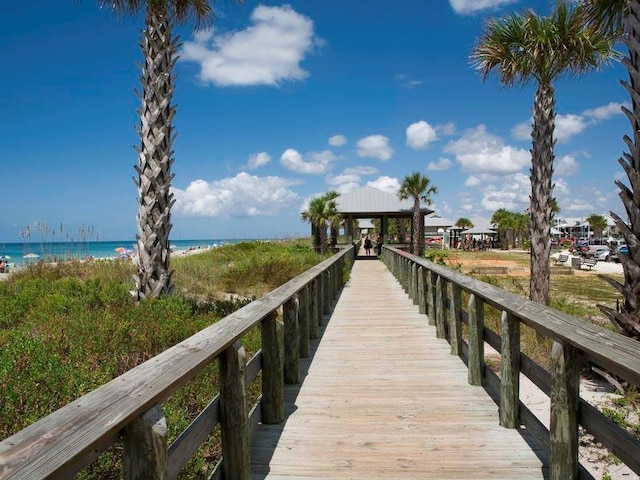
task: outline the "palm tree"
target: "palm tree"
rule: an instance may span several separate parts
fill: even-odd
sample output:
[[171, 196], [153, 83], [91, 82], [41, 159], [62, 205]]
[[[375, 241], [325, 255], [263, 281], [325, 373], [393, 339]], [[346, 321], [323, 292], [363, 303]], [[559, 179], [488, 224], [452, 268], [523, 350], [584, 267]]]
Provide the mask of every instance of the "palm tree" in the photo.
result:
[[618, 229], [625, 239], [629, 250], [628, 255], [619, 255], [624, 270], [624, 285], [608, 278], [609, 283], [624, 296], [621, 312], [604, 306], [599, 306], [609, 318], [619, 332], [640, 340], [640, 244], [637, 239], [640, 238], [640, 29], [637, 25], [640, 14], [640, 0], [583, 0], [588, 20], [597, 27], [602, 28], [612, 35], [621, 36], [628, 50], [627, 56], [622, 61], [628, 72], [629, 80], [621, 83], [631, 96], [631, 109], [621, 107], [631, 123], [633, 138], [625, 135], [623, 139], [628, 149], [618, 161], [626, 173], [630, 187], [616, 180], [622, 202], [627, 214], [628, 223], [615, 213], [610, 213]]
[[412, 253], [415, 255], [420, 255], [423, 239], [420, 238], [421, 227], [420, 202], [422, 201], [427, 205], [431, 205], [432, 201], [430, 196], [437, 193], [437, 187], [431, 184], [430, 179], [418, 172], [413, 172], [403, 178], [398, 194], [398, 197], [402, 200], [413, 199], [412, 234]]
[[336, 191], [332, 190], [327, 192], [324, 197], [326, 202], [327, 214], [328, 218], [327, 219], [330, 225], [330, 243], [333, 247], [337, 243], [339, 234], [339, 228], [343, 220], [342, 216], [338, 212], [334, 199], [341, 195]]
[[551, 83], [565, 73], [578, 75], [599, 67], [614, 56], [612, 37], [599, 29], [585, 27], [581, 6], [570, 7], [566, 1], [560, 0], [549, 17], [541, 17], [530, 9], [523, 14], [514, 14], [503, 19], [489, 21], [471, 56], [472, 60], [484, 79], [493, 71], [497, 72], [501, 84], [510, 87], [517, 83], [525, 84], [535, 80], [538, 86], [533, 105], [532, 155], [530, 211], [531, 225], [531, 266], [530, 299], [548, 306], [550, 298], [550, 256], [551, 242], [550, 233], [553, 192], [552, 180], [554, 153], [554, 89]]
[[602, 215], [592, 214], [585, 220], [589, 224], [594, 233], [594, 238], [601, 238], [604, 230], [606, 229], [607, 225], [606, 219]]
[[138, 191], [137, 234], [138, 272], [136, 278], [136, 290], [134, 294], [137, 300], [171, 293], [173, 288], [172, 274], [169, 268], [169, 234], [172, 227], [170, 213], [174, 200], [170, 190], [172, 177], [171, 167], [174, 162], [172, 144], [175, 137], [175, 132], [172, 124], [176, 111], [172, 101], [175, 77], [173, 71], [177, 60], [178, 40], [173, 34], [173, 25], [194, 19], [196, 28], [209, 25], [214, 13], [209, 0], [98, 0], [101, 7], [109, 8], [121, 14], [133, 14], [145, 10], [145, 25], [140, 43], [144, 58], [141, 77], [142, 92], [138, 94], [142, 104], [137, 112], [140, 117], [138, 158], [136, 183]]
[[327, 250], [327, 229], [326, 224], [327, 220], [326, 207], [326, 203], [323, 197], [316, 197], [310, 201], [308, 208], [306, 211], [301, 212], [301, 218], [311, 224], [314, 250], [323, 252]]
[[466, 229], [472, 228], [475, 226], [474, 225], [471, 220], [465, 217], [461, 217], [456, 221], [455, 226], [459, 228]]
[[508, 234], [507, 234], [510, 221], [511, 213], [505, 209], [501, 208], [496, 211], [492, 216], [490, 221], [496, 228], [498, 232], [498, 237], [500, 241], [500, 245], [502, 250], [508, 250], [509, 246], [508, 239]]
[[311, 224], [314, 241], [314, 247], [323, 253], [328, 251], [327, 225], [329, 225], [332, 231], [332, 236], [337, 239], [337, 229], [342, 220], [341, 216], [337, 211], [335, 200], [338, 195], [336, 191], [331, 191], [321, 196], [315, 198], [310, 201], [308, 210], [301, 212], [301, 218]]

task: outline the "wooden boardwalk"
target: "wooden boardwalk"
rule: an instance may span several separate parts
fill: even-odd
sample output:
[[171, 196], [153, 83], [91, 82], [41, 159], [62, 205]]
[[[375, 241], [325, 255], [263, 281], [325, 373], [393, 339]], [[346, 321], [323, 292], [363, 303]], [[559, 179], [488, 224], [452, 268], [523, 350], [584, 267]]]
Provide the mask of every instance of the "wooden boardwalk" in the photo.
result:
[[435, 338], [435, 327], [429, 326], [427, 317], [421, 314], [383, 263], [376, 260], [360, 260], [355, 262], [351, 276], [322, 334], [321, 342], [314, 343], [314, 356], [301, 362], [301, 385], [285, 387], [285, 397], [288, 419], [281, 425], [259, 425], [252, 449], [252, 479], [297, 479], [501, 479], [508, 480], [545, 478], [546, 468], [519, 431], [501, 428], [498, 423], [498, 407], [483, 388], [468, 385], [466, 368], [460, 358], [450, 355], [448, 342]]

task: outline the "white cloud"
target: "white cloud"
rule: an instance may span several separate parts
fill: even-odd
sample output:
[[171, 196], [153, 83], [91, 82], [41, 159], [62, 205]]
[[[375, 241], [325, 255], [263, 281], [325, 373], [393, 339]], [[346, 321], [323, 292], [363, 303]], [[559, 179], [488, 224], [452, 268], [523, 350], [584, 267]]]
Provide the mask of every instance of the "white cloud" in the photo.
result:
[[402, 87], [410, 89], [422, 85], [424, 81], [410, 78], [407, 74], [399, 74], [394, 76], [394, 80], [398, 82]]
[[518, 173], [504, 177], [500, 177], [501, 183], [497, 185], [495, 184], [483, 185], [482, 190], [482, 198], [479, 204], [488, 212], [494, 212], [500, 208], [504, 208], [511, 211], [523, 211], [529, 204], [529, 196], [531, 188], [529, 177], [521, 173]]
[[467, 187], [475, 187], [481, 185], [482, 181], [479, 177], [472, 175], [470, 175], [465, 181], [463, 185]]
[[452, 122], [447, 122], [447, 123], [439, 125], [438, 124], [435, 128], [437, 134], [444, 136], [450, 136], [455, 134], [456, 132], [455, 124]]
[[328, 172], [332, 167], [332, 162], [336, 161], [336, 157], [330, 150], [325, 150], [321, 152], [313, 152], [307, 153], [304, 157], [296, 150], [291, 148], [282, 153], [280, 160], [281, 164], [288, 169], [297, 173], [312, 174], [320, 174]]
[[527, 123], [523, 122], [518, 124], [512, 128], [511, 133], [512, 137], [518, 140], [531, 140], [532, 128], [531, 122]]
[[343, 173], [338, 175], [332, 176], [327, 176], [326, 183], [333, 186], [339, 186], [344, 184], [355, 183], [359, 183], [360, 179], [359, 175], [351, 174], [347, 174]]
[[596, 210], [595, 209], [592, 204], [587, 201], [583, 199], [579, 199], [575, 198], [573, 202], [562, 208], [565, 210], [576, 212], [584, 212]]
[[430, 124], [425, 121], [419, 121], [412, 124], [406, 129], [406, 144], [414, 149], [426, 149], [433, 141], [437, 140], [437, 136], [436, 131]]
[[201, 68], [199, 77], [203, 82], [223, 86], [278, 85], [285, 81], [301, 80], [309, 75], [300, 65], [313, 46], [321, 42], [314, 36], [312, 20], [296, 12], [288, 5], [280, 7], [257, 6], [251, 14], [251, 25], [244, 30], [223, 34], [217, 34], [212, 30], [195, 35], [193, 42], [186, 41], [180, 54], [183, 60], [198, 62]]
[[386, 176], [382, 176], [377, 179], [373, 181], [368, 182], [367, 185], [371, 186], [392, 194], [395, 195], [397, 194], [400, 188], [400, 184], [397, 178], [393, 178]]
[[530, 153], [524, 150], [505, 145], [502, 139], [487, 132], [483, 124], [475, 128], [465, 130], [459, 139], [448, 143], [445, 147], [444, 151], [455, 155], [463, 170], [472, 173], [483, 173], [506, 174], [518, 172], [530, 164]]
[[443, 171], [448, 169], [454, 164], [447, 158], [441, 158], [436, 162], [429, 162], [428, 167], [427, 165], [427, 170], [432, 171]]
[[292, 207], [298, 200], [298, 195], [287, 188], [296, 182], [280, 177], [259, 177], [242, 172], [234, 177], [208, 182], [201, 180], [192, 181], [184, 191], [176, 188], [172, 189], [176, 201], [173, 212], [178, 215], [212, 217], [241, 217], [261, 215], [275, 215]]
[[573, 175], [577, 173], [579, 169], [578, 163], [572, 155], [566, 155], [555, 161], [555, 166], [554, 170], [556, 174], [561, 175]]
[[379, 173], [379, 170], [377, 168], [366, 166], [356, 166], [345, 169], [344, 174], [367, 175], [374, 175]]
[[335, 135], [331, 137], [330, 137], [328, 141], [329, 145], [334, 146], [341, 146], [346, 144], [347, 140], [345, 136], [343, 135]]
[[382, 135], [372, 135], [358, 140], [357, 144], [357, 155], [361, 157], [369, 157], [376, 158], [383, 161], [389, 160], [393, 156], [393, 151], [389, 145], [389, 139]]
[[566, 143], [575, 135], [582, 132], [588, 125], [583, 116], [573, 114], [561, 115], [556, 115], [555, 123], [554, 138], [560, 143]]
[[265, 152], [261, 152], [250, 156], [247, 163], [247, 169], [255, 169], [268, 163], [271, 161], [271, 156]]
[[[575, 135], [586, 129], [590, 125], [583, 116], [574, 114], [566, 114], [568, 115], [557, 114], [555, 120], [554, 138], [560, 143], [566, 143]], [[529, 121], [520, 123], [513, 127], [511, 131], [512, 137], [518, 140], [531, 140], [532, 126], [533, 120], [529, 118]]]
[[590, 117], [596, 120], [605, 120], [610, 118], [615, 115], [622, 114], [621, 108], [623, 104], [614, 102], [612, 102], [607, 105], [595, 108], [596, 109], [589, 109], [584, 111], [583, 115]]
[[449, 3], [456, 13], [465, 15], [466, 14], [472, 14], [485, 9], [494, 9], [500, 6], [516, 2], [518, 0], [449, 0]]

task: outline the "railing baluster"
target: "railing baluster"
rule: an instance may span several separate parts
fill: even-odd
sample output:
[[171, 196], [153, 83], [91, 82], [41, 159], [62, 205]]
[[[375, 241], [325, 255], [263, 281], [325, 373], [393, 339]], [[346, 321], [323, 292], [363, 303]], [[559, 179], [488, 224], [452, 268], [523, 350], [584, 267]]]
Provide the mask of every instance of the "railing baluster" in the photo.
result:
[[452, 282], [449, 282], [449, 319], [450, 353], [453, 355], [460, 355], [461, 351], [462, 337], [462, 316], [461, 295], [461, 291], [460, 287]]
[[435, 310], [436, 320], [436, 338], [445, 338], [446, 333], [445, 328], [445, 309], [446, 287], [446, 281], [440, 276], [438, 276], [436, 282], [435, 294], [436, 296], [436, 306]]
[[317, 296], [318, 312], [317, 310], [318, 316], [317, 321], [319, 326], [323, 325], [324, 321], [323, 317], [324, 313], [324, 301], [325, 303], [324, 294], [324, 277], [321, 273], [316, 279], [317, 283]]
[[436, 321], [436, 310], [435, 299], [436, 297], [435, 292], [436, 288], [435, 281], [435, 275], [433, 271], [427, 271], [427, 297], [426, 304], [427, 302], [428, 322], [429, 325], [435, 325]]
[[418, 277], [418, 305], [420, 314], [425, 314], [427, 310], [426, 300], [425, 281], [425, 274], [426, 272], [424, 267], [420, 266], [417, 273]]
[[501, 328], [502, 334], [501, 339], [502, 361], [500, 399], [500, 425], [506, 428], [519, 428], [518, 412], [519, 406], [519, 385], [520, 343], [520, 324], [519, 319], [503, 310], [501, 320]]
[[580, 358], [578, 352], [570, 345], [555, 341], [551, 353], [551, 368], [550, 441], [551, 447], [550, 462], [551, 480], [573, 480], [579, 478], [578, 461], [578, 426]]
[[305, 286], [298, 294], [299, 305], [298, 318], [299, 344], [299, 354], [300, 358], [306, 358], [310, 356], [310, 336], [309, 329], [310, 331], [309, 321], [310, 323], [308, 304], [308, 290]]
[[135, 420], [124, 429], [123, 441], [124, 447], [124, 479], [129, 480], [147, 479], [154, 480], [168, 480], [167, 447], [167, 429], [165, 417], [160, 406], [156, 405]]
[[476, 298], [475, 294], [471, 294], [469, 298], [468, 307], [468, 325], [469, 339], [468, 343], [469, 347], [468, 352], [468, 384], [480, 386], [483, 384], [484, 370], [484, 302], [482, 298]]
[[225, 480], [250, 480], [251, 475], [249, 430], [245, 382], [246, 354], [240, 342], [236, 342], [219, 356], [220, 384], [221, 431], [223, 462], [222, 467]]
[[262, 322], [261, 327], [262, 357], [262, 385], [261, 418], [262, 423], [267, 424], [276, 424], [284, 421], [284, 402], [283, 385], [284, 381], [283, 358], [283, 341], [281, 333], [284, 324], [277, 322], [276, 312], [269, 314]]
[[410, 290], [411, 292], [411, 296], [414, 305], [418, 305], [418, 275], [417, 270], [418, 272], [418, 267], [416, 263], [412, 262], [411, 265], [411, 286]]
[[318, 280], [317, 278], [310, 282], [309, 287], [309, 294], [308, 298], [309, 302], [309, 324], [310, 338], [315, 339], [319, 338], [318, 306]]
[[298, 300], [294, 297], [284, 304], [283, 309], [284, 331], [284, 382], [287, 384], [297, 384], [299, 380], [299, 339], [298, 316]]
[[322, 276], [323, 280], [323, 314], [327, 315], [330, 313], [332, 304], [331, 293], [331, 273], [329, 269], [328, 269], [323, 272]]

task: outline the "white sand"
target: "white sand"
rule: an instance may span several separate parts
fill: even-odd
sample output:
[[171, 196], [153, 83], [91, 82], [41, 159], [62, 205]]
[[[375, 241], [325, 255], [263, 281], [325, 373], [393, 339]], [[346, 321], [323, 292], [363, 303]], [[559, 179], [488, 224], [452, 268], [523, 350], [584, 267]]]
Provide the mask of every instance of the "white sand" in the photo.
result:
[[[596, 273], [605, 274], [623, 274], [623, 267], [621, 263], [601, 261], [598, 261], [596, 265], [590, 269], [587, 267], [582, 267], [579, 271], [587, 272], [591, 271]], [[567, 250], [561, 250], [563, 251], [552, 254], [551, 259], [556, 260], [560, 254], [565, 254], [569, 256], [569, 260], [563, 264], [571, 267], [572, 258], [580, 258], [580, 257], [573, 255]]]

